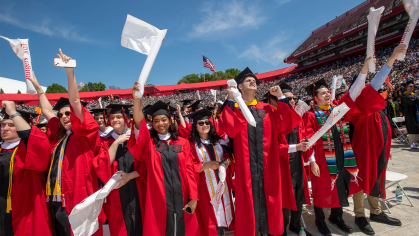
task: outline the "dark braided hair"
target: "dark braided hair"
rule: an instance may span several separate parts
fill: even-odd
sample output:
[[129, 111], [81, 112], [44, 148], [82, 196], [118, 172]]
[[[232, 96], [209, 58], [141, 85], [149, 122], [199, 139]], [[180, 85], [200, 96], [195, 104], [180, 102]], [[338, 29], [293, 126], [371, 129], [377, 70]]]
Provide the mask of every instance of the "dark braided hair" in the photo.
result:
[[[196, 143], [200, 149], [201, 147], [201, 139], [199, 133], [197, 129], [197, 122], [192, 125], [192, 129], [191, 134], [190, 141]], [[216, 132], [212, 122], [210, 122], [210, 129], [208, 135], [208, 137], [212, 145], [213, 145], [221, 139]]]
[[[157, 148], [161, 146], [161, 141], [158, 135], [158, 132], [153, 128], [149, 130], [150, 134], [150, 135], [153, 140], [153, 141]], [[171, 140], [178, 140], [178, 131], [176, 129], [174, 130], [173, 131], [171, 126], [169, 126], [169, 132], [171, 136], [170, 137]], [[170, 118], [166, 115], [165, 115], [169, 120], [169, 122], [172, 122]]]

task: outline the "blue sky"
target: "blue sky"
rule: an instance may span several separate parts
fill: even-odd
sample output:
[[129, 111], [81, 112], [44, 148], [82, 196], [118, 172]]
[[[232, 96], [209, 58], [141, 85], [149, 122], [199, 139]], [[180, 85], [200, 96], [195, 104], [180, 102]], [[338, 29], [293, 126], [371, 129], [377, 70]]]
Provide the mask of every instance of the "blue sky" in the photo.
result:
[[[65, 69], [53, 67], [53, 61], [60, 47], [64, 53], [77, 60], [76, 78], [78, 82], [101, 82], [123, 88], [130, 88], [138, 78], [147, 56], [121, 46], [121, 33], [128, 13], [161, 29], [169, 29], [149, 77], [150, 84], [158, 85], [175, 84], [182, 76], [193, 73], [202, 73], [202, 53], [216, 65], [217, 72], [230, 68], [237, 68], [241, 70], [248, 66], [254, 72], [262, 73], [290, 66], [283, 63], [283, 59], [305, 39], [313, 30], [359, 4], [363, 0], [239, 0], [205, 1], [187, 0], [171, 1], [153, 0], [133, 1], [129, 0], [109, 1], [105, 0], [61, 1], [27, 0], [22, 1], [0, 0], [0, 35], [10, 38], [29, 38], [29, 43], [33, 68], [41, 85], [46, 86], [57, 83], [67, 87]], [[7, 41], [0, 39], [0, 76], [24, 81], [24, 74], [21, 60], [15, 55]], [[212, 72], [206, 68], [205, 73]]]

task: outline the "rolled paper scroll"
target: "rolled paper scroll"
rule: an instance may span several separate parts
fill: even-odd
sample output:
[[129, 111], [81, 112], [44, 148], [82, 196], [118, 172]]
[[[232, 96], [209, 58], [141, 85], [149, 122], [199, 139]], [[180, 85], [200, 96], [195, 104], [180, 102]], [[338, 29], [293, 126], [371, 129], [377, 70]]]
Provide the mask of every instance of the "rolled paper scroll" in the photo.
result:
[[211, 89], [210, 91], [214, 98], [214, 104], [216, 102], [217, 92], [217, 90], [215, 90]]
[[[417, 23], [419, 16], [419, 1], [417, 0], [405, 0], [403, 1], [406, 12], [409, 14], [410, 18], [408, 22], [401, 40], [400, 44], [404, 44], [409, 47], [409, 43], [412, 35]], [[398, 58], [396, 59], [403, 61], [404, 61], [405, 57], [405, 54], [399, 54]]]
[[198, 100], [201, 100], [200, 94], [198, 89], [196, 92], [196, 96], [198, 97]]
[[226, 168], [224, 164], [223, 164], [219, 166], [219, 181], [217, 186], [215, 195], [211, 200], [211, 202], [215, 209], [218, 209], [220, 205], [223, 193], [224, 193], [225, 187], [226, 172]]
[[[240, 92], [235, 88], [231, 88], [234, 98], [239, 107], [248, 123], [254, 127], [256, 127], [256, 122], [253, 116], [242, 98], [242, 96]], [[237, 84], [235, 80], [233, 79], [227, 81], [228, 86], [236, 86], [237, 88]]]
[[294, 109], [297, 113], [298, 114], [302, 117], [306, 111], [310, 110], [310, 107], [303, 101], [299, 100]]
[[103, 188], [97, 191], [91, 195], [75, 206], [68, 217], [74, 236], [89, 236], [95, 233], [99, 228], [98, 217], [102, 209], [103, 202], [104, 202], [106, 197], [110, 194], [111, 191], [117, 187], [117, 181], [121, 178], [121, 174], [117, 171], [112, 177], [105, 185]]
[[134, 50], [143, 54], [148, 55], [138, 80], [140, 91], [135, 92], [135, 95], [139, 98], [141, 98], [144, 92], [144, 87], [148, 78], [150, 72], [160, 48], [163, 41], [168, 30], [161, 30], [145, 22], [130, 15], [127, 15], [126, 22], [124, 26], [121, 38], [121, 46]]
[[336, 94], [336, 90], [341, 87], [342, 83], [342, 81], [343, 77], [341, 75], [337, 76], [335, 75], [332, 80], [332, 84], [331, 89], [332, 87], [332, 91], [331, 95], [332, 99], [335, 99]]
[[79, 92], [84, 86], [84, 83], [82, 82], [80, 82], [77, 86]]
[[367, 50], [367, 58], [372, 57], [373, 59], [374, 60], [369, 60], [369, 71], [373, 73], [375, 73], [376, 69], [375, 60], [375, 40], [381, 16], [381, 15], [385, 8], [383, 6], [377, 9], [373, 7], [370, 8], [370, 11], [367, 17], [368, 19], [368, 29]]
[[8, 41], [16, 55], [23, 61], [24, 70], [27, 89], [26, 93], [33, 94], [37, 93], [32, 83], [28, 78], [32, 78], [32, 70], [31, 59], [28, 42], [28, 39], [11, 39], [1, 36], [0, 37]]
[[312, 137], [308, 139], [309, 145], [310, 147], [314, 144], [335, 124], [351, 109], [343, 102], [342, 104], [334, 108], [333, 109], [325, 123]]

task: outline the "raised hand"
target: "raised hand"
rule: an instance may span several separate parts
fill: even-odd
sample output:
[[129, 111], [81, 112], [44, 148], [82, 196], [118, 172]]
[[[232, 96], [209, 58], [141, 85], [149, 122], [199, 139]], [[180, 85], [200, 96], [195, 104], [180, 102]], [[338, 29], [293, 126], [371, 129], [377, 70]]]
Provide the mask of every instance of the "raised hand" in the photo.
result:
[[59, 50], [59, 54], [57, 54], [60, 59], [61, 59], [66, 63], [68, 63], [69, 59], [70, 60], [72, 59], [61, 52], [63, 51], [60, 49]]
[[2, 106], [5, 110], [5, 111], [9, 116], [15, 114], [16, 112], [16, 106], [14, 102], [12, 101], [2, 101], [1, 107]]
[[271, 95], [278, 97], [284, 96], [283, 95], [281, 88], [277, 85], [272, 87], [269, 90]]
[[33, 84], [35, 89], [37, 92], [38, 93], [39, 93], [43, 92], [42, 88], [39, 84], [39, 83], [36, 78], [34, 71], [32, 73], [32, 78], [30, 77], [28, 78], [32, 83]]
[[132, 90], [132, 95], [135, 100], [136, 98], [138, 97], [134, 94], [139, 91], [140, 91], [139, 86], [139, 82], [137, 82], [139, 81], [135, 82]]

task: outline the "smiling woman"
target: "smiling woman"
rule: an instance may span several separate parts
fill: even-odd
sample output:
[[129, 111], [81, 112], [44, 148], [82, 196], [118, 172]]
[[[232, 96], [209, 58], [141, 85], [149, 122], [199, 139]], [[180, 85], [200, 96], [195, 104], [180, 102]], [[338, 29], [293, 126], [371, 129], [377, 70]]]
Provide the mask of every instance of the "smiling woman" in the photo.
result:
[[[95, 173], [91, 172], [91, 167], [94, 156], [98, 155], [100, 148], [99, 135], [98, 133], [99, 127], [93, 117], [82, 105], [79, 98], [76, 79], [75, 81], [74, 68], [66, 68], [69, 94], [67, 98], [61, 97], [53, 109], [38, 82], [34, 74], [31, 80], [37, 92], [42, 111], [48, 122], [48, 128], [47, 135], [52, 147], [51, 162], [48, 169], [46, 193], [52, 224], [54, 235], [63, 235], [70, 236], [72, 232], [68, 217], [74, 206], [98, 190], [98, 184], [97, 177], [94, 177]], [[60, 54], [57, 56], [67, 62], [71, 59], [59, 50]], [[99, 229], [94, 235], [102, 235], [102, 225], [100, 221]], [[53, 110], [58, 111], [56, 117]]]

